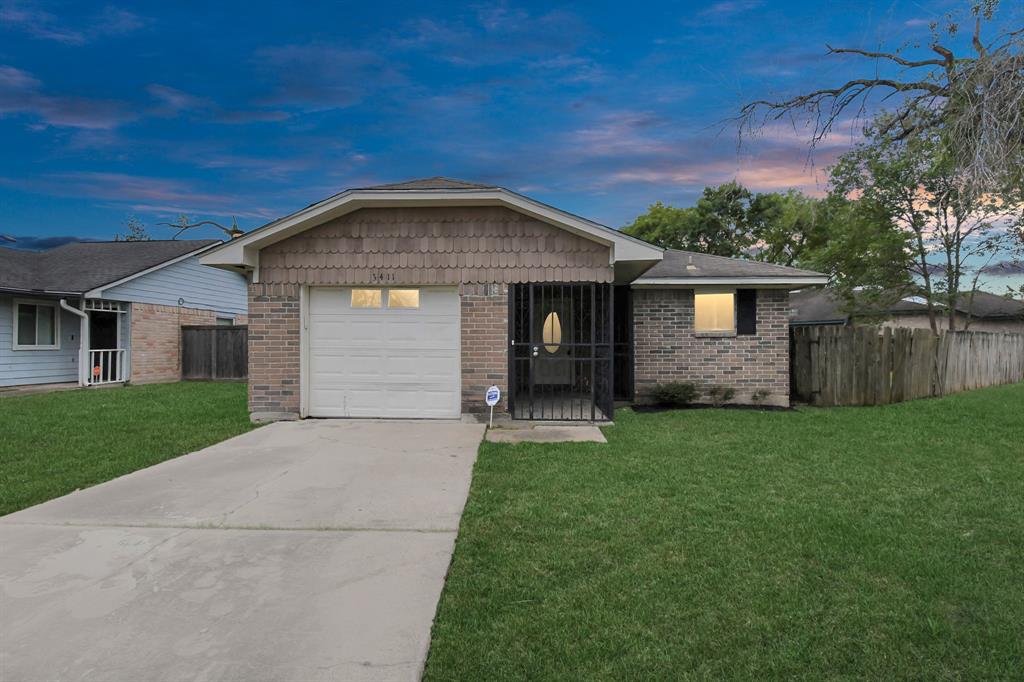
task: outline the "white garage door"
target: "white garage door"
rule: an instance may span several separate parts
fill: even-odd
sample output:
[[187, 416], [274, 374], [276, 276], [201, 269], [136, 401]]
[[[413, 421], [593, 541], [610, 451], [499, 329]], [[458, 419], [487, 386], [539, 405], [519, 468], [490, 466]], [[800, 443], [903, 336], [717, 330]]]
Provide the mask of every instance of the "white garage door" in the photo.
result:
[[446, 288], [338, 288], [314, 287], [309, 290], [308, 361], [308, 417], [329, 417], [456, 418], [460, 413], [460, 304], [457, 290]]

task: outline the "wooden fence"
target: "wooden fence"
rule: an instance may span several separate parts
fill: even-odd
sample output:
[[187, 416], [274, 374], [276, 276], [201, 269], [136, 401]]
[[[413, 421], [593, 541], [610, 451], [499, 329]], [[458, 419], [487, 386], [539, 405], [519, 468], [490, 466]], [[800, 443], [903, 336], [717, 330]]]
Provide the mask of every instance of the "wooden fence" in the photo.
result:
[[791, 396], [794, 400], [822, 406], [885, 404], [920, 398], [940, 396], [991, 385], [1024, 381], [1024, 334], [973, 332], [943, 332], [939, 337], [924, 329], [899, 329], [846, 326], [810, 326], [794, 328], [791, 333]]
[[243, 380], [247, 378], [247, 326], [205, 325], [203, 326], [182, 326], [181, 334], [182, 379], [189, 380]]

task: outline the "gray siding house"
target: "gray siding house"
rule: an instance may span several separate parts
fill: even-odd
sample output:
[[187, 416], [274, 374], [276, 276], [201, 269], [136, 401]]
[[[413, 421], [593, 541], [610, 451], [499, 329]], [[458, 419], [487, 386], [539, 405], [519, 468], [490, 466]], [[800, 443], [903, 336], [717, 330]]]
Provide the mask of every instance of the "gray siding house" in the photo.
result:
[[0, 387], [73, 382], [83, 386], [128, 382], [171, 381], [180, 378], [179, 337], [182, 324], [232, 324], [244, 322], [246, 313], [246, 284], [243, 276], [199, 265], [198, 256], [221, 242], [215, 240], [73, 243], [41, 253], [0, 247]]

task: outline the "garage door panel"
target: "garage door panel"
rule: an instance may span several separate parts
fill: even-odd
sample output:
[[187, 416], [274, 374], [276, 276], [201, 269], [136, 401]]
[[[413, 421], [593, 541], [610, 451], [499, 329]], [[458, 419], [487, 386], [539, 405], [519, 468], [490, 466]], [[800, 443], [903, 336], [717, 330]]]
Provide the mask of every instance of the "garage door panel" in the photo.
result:
[[351, 290], [346, 288], [314, 288], [310, 290], [308, 340], [309, 400], [307, 412], [310, 416], [361, 417], [449, 418], [458, 416], [460, 409], [460, 364], [459, 298], [456, 290], [420, 288], [420, 309], [354, 309], [350, 308]]

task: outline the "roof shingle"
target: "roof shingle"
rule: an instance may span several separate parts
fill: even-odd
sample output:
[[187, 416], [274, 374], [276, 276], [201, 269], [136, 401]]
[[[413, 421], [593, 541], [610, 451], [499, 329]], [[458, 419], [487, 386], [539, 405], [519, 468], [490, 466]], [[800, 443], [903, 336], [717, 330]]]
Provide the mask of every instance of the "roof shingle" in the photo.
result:
[[822, 273], [790, 267], [753, 261], [671, 249], [664, 251], [664, 258], [642, 275], [641, 280], [689, 278], [781, 277], [820, 277]]

